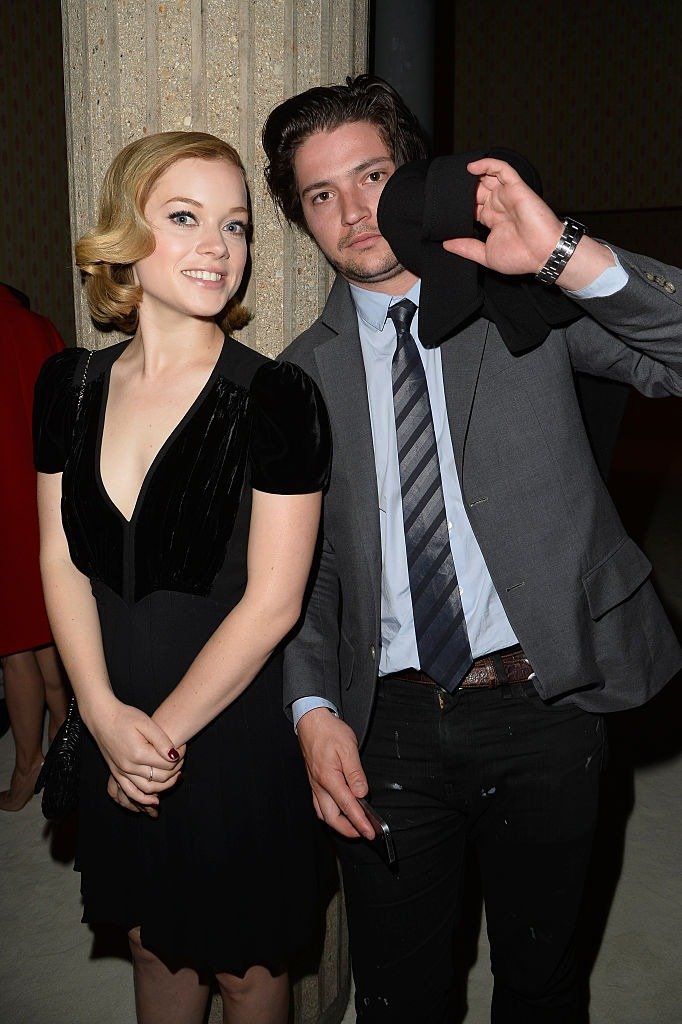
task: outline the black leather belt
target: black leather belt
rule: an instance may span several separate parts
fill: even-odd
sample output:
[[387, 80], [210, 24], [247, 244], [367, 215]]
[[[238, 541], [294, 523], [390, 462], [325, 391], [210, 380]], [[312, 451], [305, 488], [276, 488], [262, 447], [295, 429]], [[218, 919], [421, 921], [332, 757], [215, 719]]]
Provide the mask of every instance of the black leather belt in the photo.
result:
[[[470, 669], [458, 686], [463, 689], [491, 689], [498, 688], [504, 684], [513, 684], [527, 681], [533, 674], [532, 668], [521, 647], [516, 646], [475, 659]], [[382, 676], [383, 681], [401, 680], [415, 682], [433, 686], [438, 685], [428, 674], [413, 668], [410, 668]]]

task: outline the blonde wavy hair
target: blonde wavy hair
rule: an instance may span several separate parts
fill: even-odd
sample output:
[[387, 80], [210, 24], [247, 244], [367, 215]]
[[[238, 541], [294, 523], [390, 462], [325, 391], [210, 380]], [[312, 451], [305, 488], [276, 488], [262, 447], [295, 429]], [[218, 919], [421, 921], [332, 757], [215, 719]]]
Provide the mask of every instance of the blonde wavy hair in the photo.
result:
[[[144, 217], [144, 209], [153, 187], [164, 172], [179, 160], [190, 158], [225, 161], [239, 168], [245, 177], [245, 171], [238, 153], [232, 146], [215, 136], [200, 132], [171, 131], [145, 136], [129, 144], [115, 157], [105, 175], [100, 198], [98, 223], [75, 244], [75, 257], [84, 279], [90, 312], [96, 324], [134, 333], [138, 323], [138, 307], [142, 297], [142, 288], [134, 283], [132, 265], [153, 252], [155, 244], [152, 231]], [[220, 327], [228, 332], [240, 329], [251, 319], [248, 310], [233, 298], [223, 312]]]

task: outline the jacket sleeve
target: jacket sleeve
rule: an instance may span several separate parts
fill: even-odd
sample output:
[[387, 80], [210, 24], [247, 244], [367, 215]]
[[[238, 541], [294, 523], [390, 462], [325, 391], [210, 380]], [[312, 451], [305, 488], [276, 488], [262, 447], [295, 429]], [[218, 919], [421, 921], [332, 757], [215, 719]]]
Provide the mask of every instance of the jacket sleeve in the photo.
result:
[[327, 540], [322, 538], [312, 569], [302, 617], [284, 652], [284, 703], [288, 714], [293, 701], [303, 697], [318, 696], [332, 702], [337, 709], [341, 708], [339, 653], [340, 634], [339, 629], [340, 587], [335, 554]]
[[649, 397], [682, 396], [682, 271], [645, 256], [635, 255], [612, 245], [628, 275], [628, 282], [621, 290], [607, 297], [575, 300], [588, 316], [567, 328], [567, 338], [572, 362], [576, 370], [630, 384]]

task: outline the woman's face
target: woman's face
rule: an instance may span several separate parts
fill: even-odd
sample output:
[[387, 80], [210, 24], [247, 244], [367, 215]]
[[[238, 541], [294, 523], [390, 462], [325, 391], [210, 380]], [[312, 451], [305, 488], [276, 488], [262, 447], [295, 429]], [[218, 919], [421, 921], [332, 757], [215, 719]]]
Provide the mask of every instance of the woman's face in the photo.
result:
[[133, 265], [134, 278], [144, 292], [140, 308], [142, 314], [169, 324], [181, 317], [215, 318], [239, 287], [247, 258], [246, 234], [248, 221], [246, 186], [240, 169], [226, 161], [186, 158], [176, 162], [158, 179], [149, 196], [143, 214], [155, 237], [155, 250]]

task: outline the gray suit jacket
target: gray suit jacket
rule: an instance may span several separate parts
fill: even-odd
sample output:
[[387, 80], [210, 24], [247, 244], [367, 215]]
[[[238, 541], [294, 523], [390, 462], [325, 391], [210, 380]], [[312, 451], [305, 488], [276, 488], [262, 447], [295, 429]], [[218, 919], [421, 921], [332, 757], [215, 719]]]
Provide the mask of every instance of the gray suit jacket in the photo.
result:
[[[511, 356], [491, 321], [479, 318], [442, 345], [443, 376], [456, 464], [468, 516], [508, 618], [535, 671], [537, 688], [542, 698], [568, 700], [592, 712], [610, 711], [640, 705], [658, 691], [682, 665], [681, 650], [650, 582], [651, 565], [624, 529], [594, 462], [576, 398], [573, 369], [627, 382], [650, 396], [682, 395], [682, 271], [614, 248], [630, 276], [627, 286], [612, 297], [579, 302], [588, 315], [566, 329], [553, 331], [542, 346], [522, 356]], [[333, 432], [333, 471], [324, 504], [322, 543], [302, 621], [285, 652], [285, 702], [315, 694], [331, 700], [363, 743], [374, 700], [380, 645], [381, 554], [378, 497], [366, 383], [355, 310], [347, 283], [338, 277], [320, 318], [285, 351], [286, 358], [301, 365], [318, 383], [328, 406]]]

